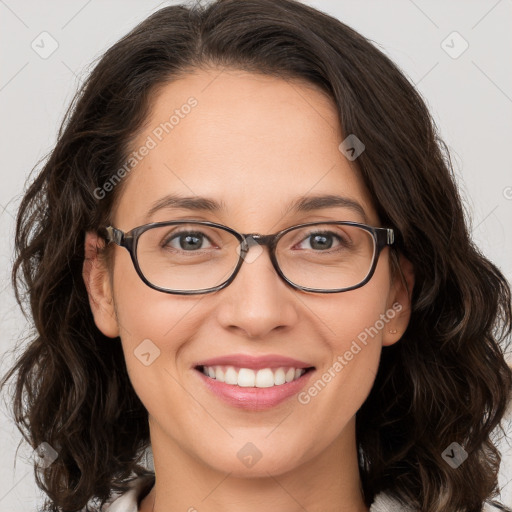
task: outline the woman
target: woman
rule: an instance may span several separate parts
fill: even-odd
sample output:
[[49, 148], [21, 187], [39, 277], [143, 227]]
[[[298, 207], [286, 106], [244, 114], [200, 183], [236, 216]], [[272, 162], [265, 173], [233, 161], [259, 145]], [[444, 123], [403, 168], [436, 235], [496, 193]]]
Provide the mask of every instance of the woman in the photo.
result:
[[[15, 418], [39, 456], [37, 482], [48, 496], [45, 510], [93, 510], [159, 512], [179, 510], [380, 511], [391, 510], [456, 511], [494, 510], [500, 455], [490, 434], [501, 425], [511, 393], [512, 371], [505, 362], [503, 342], [511, 329], [510, 289], [501, 272], [476, 249], [469, 236], [449, 160], [422, 99], [393, 63], [359, 34], [329, 16], [292, 0], [220, 0], [206, 7], [169, 6], [152, 15], [105, 53], [69, 110], [55, 149], [23, 199], [18, 216], [14, 276], [20, 302], [27, 292], [37, 335], [4, 381], [16, 374]], [[154, 473], [140, 464], [149, 446], [154, 457]]]

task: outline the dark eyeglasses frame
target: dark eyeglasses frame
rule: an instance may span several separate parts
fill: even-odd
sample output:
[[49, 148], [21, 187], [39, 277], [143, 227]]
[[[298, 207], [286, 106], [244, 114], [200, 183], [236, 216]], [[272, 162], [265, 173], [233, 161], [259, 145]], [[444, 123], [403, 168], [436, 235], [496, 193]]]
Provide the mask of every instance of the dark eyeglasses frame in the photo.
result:
[[[242, 234], [227, 226], [209, 221], [187, 220], [178, 220], [145, 224], [126, 232], [111, 226], [100, 228], [97, 233], [109, 243], [114, 243], [128, 250], [137, 273], [144, 283], [151, 288], [161, 292], [182, 295], [191, 295], [215, 292], [228, 286], [235, 278], [250, 248], [247, 238], [255, 240], [260, 246], [268, 246], [272, 265], [280, 277], [293, 288], [304, 291], [316, 293], [338, 293], [356, 289], [365, 285], [374, 274], [378, 259], [383, 248], [390, 246], [394, 243], [394, 232], [392, 228], [378, 228], [355, 222], [347, 221], [319, 221], [300, 224], [289, 227], [274, 234], [264, 235], [254, 233]], [[140, 235], [151, 228], [190, 223], [203, 225], [222, 229], [234, 235], [240, 243], [240, 257], [237, 265], [228, 279], [216, 287], [198, 290], [170, 290], [153, 284], [147, 280], [139, 266], [137, 256], [137, 246]], [[356, 285], [349, 287], [330, 290], [302, 287], [292, 282], [282, 273], [275, 255], [275, 249], [280, 238], [290, 231], [298, 228], [319, 225], [345, 225], [358, 227], [370, 233], [375, 241], [375, 250], [370, 270], [364, 280]]]

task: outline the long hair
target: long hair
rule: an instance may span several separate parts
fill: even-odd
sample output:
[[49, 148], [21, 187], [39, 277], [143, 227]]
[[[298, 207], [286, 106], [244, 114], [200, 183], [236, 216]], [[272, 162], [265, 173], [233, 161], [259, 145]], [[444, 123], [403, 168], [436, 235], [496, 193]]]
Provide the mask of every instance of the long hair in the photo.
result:
[[[396, 65], [369, 41], [340, 21], [294, 0], [219, 0], [204, 6], [167, 6], [153, 14], [105, 52], [73, 100], [60, 127], [57, 143], [25, 192], [17, 217], [13, 282], [20, 306], [28, 305], [36, 332], [1, 384], [16, 376], [13, 403], [14, 418], [25, 439], [35, 448], [49, 445], [59, 454], [48, 467], [35, 470], [36, 483], [48, 495], [45, 511], [75, 511], [93, 502], [104, 504], [112, 490], [125, 491], [132, 476], [148, 474], [140, 459], [150, 444], [147, 412], [131, 386], [120, 343], [104, 336], [94, 324], [82, 275], [85, 232], [105, 225], [122, 190], [122, 183], [102, 198], [98, 193], [127, 159], [131, 141], [142, 127], [157, 89], [195, 69], [227, 67], [271, 75], [287, 80], [301, 80], [317, 86], [335, 101], [343, 134], [354, 134], [366, 144], [356, 167], [369, 192], [382, 222], [396, 231], [396, 247], [415, 267], [411, 322], [399, 342], [383, 349], [375, 384], [356, 416], [356, 436], [364, 498], [369, 506], [378, 492], [385, 492], [423, 512], [480, 511], [485, 500], [497, 496], [500, 456], [491, 434], [500, 425], [512, 392], [512, 373], [503, 356], [512, 327], [510, 287], [501, 272], [473, 245], [448, 152], [422, 98]], [[469, 458], [455, 470], [442, 455], [453, 442], [467, 453]]]

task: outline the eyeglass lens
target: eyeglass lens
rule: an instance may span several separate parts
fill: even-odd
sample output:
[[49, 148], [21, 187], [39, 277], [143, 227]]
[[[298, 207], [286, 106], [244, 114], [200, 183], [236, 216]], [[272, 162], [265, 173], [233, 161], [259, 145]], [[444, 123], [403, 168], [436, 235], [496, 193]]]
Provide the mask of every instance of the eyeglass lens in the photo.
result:
[[[147, 280], [154, 285], [168, 290], [191, 291], [216, 287], [228, 280], [238, 264], [240, 257], [240, 242], [233, 234], [220, 228], [191, 223], [177, 225], [159, 226], [147, 230], [140, 235], [137, 247], [137, 258], [140, 269]], [[280, 269], [287, 279], [302, 287], [330, 290], [356, 286], [366, 278], [371, 269], [375, 252], [375, 240], [370, 232], [357, 226], [326, 223], [296, 228], [285, 233], [279, 240], [276, 247], [276, 258]]]

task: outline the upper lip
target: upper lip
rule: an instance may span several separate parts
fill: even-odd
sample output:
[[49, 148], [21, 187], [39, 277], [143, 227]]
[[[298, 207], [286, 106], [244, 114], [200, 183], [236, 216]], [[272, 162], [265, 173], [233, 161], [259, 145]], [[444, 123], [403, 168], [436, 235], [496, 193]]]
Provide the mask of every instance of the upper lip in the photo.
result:
[[241, 368], [259, 369], [268, 368], [291, 367], [298, 369], [314, 367], [311, 364], [289, 357], [271, 354], [260, 356], [254, 356], [243, 354], [231, 354], [217, 357], [198, 362], [192, 366], [194, 367], [201, 366], [219, 366], [224, 365], [229, 366], [233, 366]]

